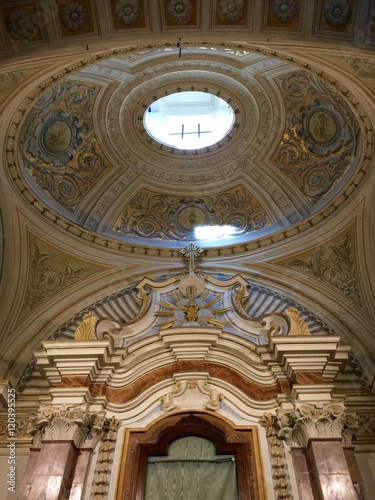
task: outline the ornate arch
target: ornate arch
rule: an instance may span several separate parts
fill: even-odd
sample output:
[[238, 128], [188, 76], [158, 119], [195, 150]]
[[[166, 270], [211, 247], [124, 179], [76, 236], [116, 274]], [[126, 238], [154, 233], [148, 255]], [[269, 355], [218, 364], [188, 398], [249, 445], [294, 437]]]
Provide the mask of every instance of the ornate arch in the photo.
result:
[[167, 455], [169, 443], [179, 438], [194, 435], [211, 440], [215, 445], [217, 454], [231, 453], [236, 455], [239, 500], [260, 500], [265, 498], [257, 431], [256, 427], [235, 427], [225, 418], [205, 412], [194, 412], [175, 413], [161, 418], [145, 429], [127, 429], [125, 433], [124, 445], [120, 470], [120, 477], [117, 489], [116, 500], [143, 500], [146, 475], [147, 459], [148, 455]]

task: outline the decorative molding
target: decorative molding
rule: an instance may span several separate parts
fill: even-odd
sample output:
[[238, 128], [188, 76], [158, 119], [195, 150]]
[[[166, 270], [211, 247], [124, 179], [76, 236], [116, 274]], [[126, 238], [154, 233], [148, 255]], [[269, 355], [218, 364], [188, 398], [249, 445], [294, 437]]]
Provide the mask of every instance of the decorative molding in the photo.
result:
[[28, 432], [33, 438], [33, 446], [40, 447], [42, 440], [72, 440], [77, 448], [94, 448], [101, 436], [103, 429], [103, 416], [94, 413], [90, 413], [85, 406], [70, 406], [63, 405], [58, 408], [54, 407], [41, 406], [38, 411], [38, 415], [31, 420]]
[[193, 379], [191, 378], [186, 380], [180, 379], [176, 381], [171, 391], [160, 398], [161, 403], [164, 411], [169, 412], [177, 410], [186, 410], [190, 409], [195, 410], [206, 410], [215, 411], [219, 409], [220, 403], [224, 398], [224, 395], [213, 389], [206, 379]]
[[292, 495], [288, 470], [286, 462], [285, 453], [282, 441], [279, 436], [280, 426], [276, 415], [267, 412], [263, 414], [259, 421], [260, 425], [265, 428], [268, 443], [272, 469], [273, 469], [273, 481], [277, 499], [292, 500], [293, 496]]
[[[207, 257], [231, 255], [236, 255], [267, 246], [303, 232], [320, 223], [333, 214], [353, 193], [362, 182], [369, 167], [373, 143], [371, 133], [371, 129], [366, 112], [362, 108], [359, 102], [338, 82], [320, 70], [312, 67], [307, 63], [297, 63], [318, 77], [322, 77], [339, 92], [344, 92], [346, 100], [356, 109], [361, 119], [361, 129], [369, 131], [364, 135], [363, 150], [367, 151], [366, 156], [361, 159], [361, 165], [342, 191], [340, 197], [310, 218], [292, 228], [284, 230], [269, 237], [220, 249], [211, 248], [207, 253]], [[43, 89], [45, 85], [33, 91], [23, 104], [21, 112], [16, 115], [9, 129], [10, 131], [7, 142], [9, 174], [15, 182], [15, 187], [23, 194], [39, 213], [69, 232], [101, 246], [113, 248], [121, 251], [147, 255], [177, 257], [177, 252], [172, 249], [159, 248], [159, 249], [114, 241], [103, 236], [99, 237], [92, 233], [88, 232], [83, 228], [77, 228], [75, 224], [62, 219], [56, 214], [51, 213], [40, 201], [36, 199], [22, 180], [19, 173], [14, 152], [14, 136], [18, 130], [20, 122], [24, 119], [25, 112], [34, 99]], [[87, 59], [78, 63], [51, 77], [49, 84], [66, 76], [72, 71], [77, 71], [87, 65], [91, 65], [105, 58], [111, 57], [114, 53], [130, 54], [137, 50], [142, 50], [142, 46], [137, 48], [124, 49], [91, 56]], [[232, 48], [252, 50], [264, 55], [277, 57], [284, 61], [295, 62], [293, 58], [268, 49], [251, 46], [247, 44], [228, 44], [227, 51]], [[197, 48], [203, 45], [210, 46], [207, 42], [195, 42], [190, 43], [192, 48]], [[157, 45], [153, 50], [168, 50], [167, 45], [163, 49]]]
[[93, 339], [97, 339], [95, 331], [95, 328], [97, 320], [96, 316], [92, 313], [84, 315], [84, 316], [81, 324], [77, 328], [75, 333], [74, 340], [81, 341]]
[[235, 227], [237, 235], [245, 235], [267, 227], [271, 225], [271, 219], [262, 205], [249, 191], [240, 184], [232, 188], [214, 195], [191, 198], [163, 194], [143, 188], [132, 198], [122, 210], [113, 227], [113, 231], [127, 235], [166, 240], [182, 240], [194, 237], [194, 230], [197, 226], [214, 225], [229, 225]]
[[362, 304], [360, 288], [354, 246], [352, 242], [353, 236], [353, 231], [349, 231], [338, 241], [333, 241], [328, 244], [323, 245], [308, 256], [303, 256], [300, 258], [289, 260], [289, 266], [318, 281], [334, 289], [346, 298], [360, 305]]
[[295, 401], [293, 411], [280, 409], [276, 412], [280, 426], [279, 437], [284, 439], [292, 446], [307, 447], [309, 439], [318, 438], [327, 439], [338, 438], [342, 438], [344, 446], [351, 446], [353, 437], [358, 429], [357, 424], [357, 420], [355, 412], [348, 412], [342, 402], [324, 404], [320, 403], [311, 404], [296, 402]]
[[120, 423], [114, 416], [110, 418], [105, 418], [103, 422], [102, 429], [104, 434], [101, 440], [98, 456], [95, 469], [95, 473], [93, 483], [93, 495], [94, 500], [100, 500], [107, 497], [111, 471], [114, 455], [114, 451], [116, 446], [117, 434]]

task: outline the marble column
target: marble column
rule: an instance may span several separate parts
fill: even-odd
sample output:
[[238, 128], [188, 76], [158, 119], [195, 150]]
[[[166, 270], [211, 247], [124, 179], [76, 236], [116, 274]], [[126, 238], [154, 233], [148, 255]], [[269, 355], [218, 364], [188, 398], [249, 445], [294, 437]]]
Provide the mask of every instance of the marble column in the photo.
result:
[[34, 446], [32, 450], [21, 490], [20, 500], [43, 498], [50, 500], [81, 500], [91, 454], [93, 448], [102, 435], [103, 418], [99, 415], [88, 412], [84, 405], [77, 407], [44, 407], [40, 408], [38, 416], [33, 423], [33, 428], [30, 432], [34, 437]]
[[322, 439], [316, 438], [310, 439], [307, 449], [307, 453], [311, 467], [313, 483], [316, 485], [319, 500], [357, 500], [357, 496], [352, 482], [341, 439]]
[[72, 480], [77, 461], [77, 457], [78, 451], [73, 441], [71, 441], [43, 441], [39, 455], [34, 470], [33, 477], [28, 497], [29, 499], [40, 498], [48, 498], [48, 500], [58, 500], [66, 498], [71, 488]]
[[359, 471], [355, 466], [355, 457], [350, 455], [343, 447], [349, 443], [356, 430], [356, 418], [354, 413], [347, 412], [343, 403], [332, 402], [325, 404], [320, 402], [314, 404], [295, 401], [289, 411], [280, 410], [277, 415], [280, 428], [279, 435], [292, 447], [292, 451], [298, 483], [300, 496], [305, 500], [359, 500], [353, 481], [361, 482]]

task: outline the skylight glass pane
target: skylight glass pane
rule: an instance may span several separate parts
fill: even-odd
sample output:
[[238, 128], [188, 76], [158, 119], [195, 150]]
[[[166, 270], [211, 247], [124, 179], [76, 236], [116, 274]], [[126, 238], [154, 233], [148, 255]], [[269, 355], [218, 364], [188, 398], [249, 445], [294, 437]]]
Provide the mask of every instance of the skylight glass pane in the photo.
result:
[[194, 150], [214, 145], [229, 133], [234, 123], [234, 112], [230, 105], [222, 99], [209, 93], [190, 91], [176, 93], [162, 98], [150, 105], [144, 116], [144, 126], [149, 135], [159, 142], [167, 146], [184, 150]]

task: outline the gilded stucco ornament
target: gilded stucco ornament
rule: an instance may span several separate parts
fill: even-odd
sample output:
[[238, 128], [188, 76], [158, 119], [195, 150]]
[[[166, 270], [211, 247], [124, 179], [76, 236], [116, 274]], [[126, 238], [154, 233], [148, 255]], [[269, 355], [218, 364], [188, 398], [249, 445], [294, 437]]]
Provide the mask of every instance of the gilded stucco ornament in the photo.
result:
[[356, 128], [356, 121], [352, 112], [340, 94], [328, 85], [312, 76], [302, 72], [298, 72], [284, 77], [277, 82], [285, 92], [284, 96], [288, 113], [283, 137], [277, 149], [272, 156], [272, 160], [289, 179], [296, 185], [312, 204], [316, 204], [331, 191], [347, 172], [355, 167], [356, 158], [355, 154], [358, 146], [358, 134]]
[[243, 0], [221, 0], [219, 3], [219, 8], [224, 18], [229, 22], [236, 22], [240, 20], [243, 15], [244, 11], [244, 4]]
[[126, 25], [130, 25], [135, 23], [138, 21], [140, 13], [140, 9], [138, 0], [118, 0], [116, 4], [115, 9], [116, 16], [118, 20]]
[[288, 23], [293, 20], [297, 11], [297, 6], [295, 0], [274, 0], [272, 4], [272, 12], [279, 22], [284, 23]]
[[214, 225], [229, 225], [235, 227], [237, 235], [245, 234], [262, 229], [271, 225], [271, 219], [259, 201], [248, 189], [240, 185], [214, 195], [195, 198], [181, 197], [159, 193], [143, 188], [131, 199], [115, 222], [114, 231], [120, 233], [149, 238], [172, 240], [191, 239], [194, 235], [195, 228], [199, 226]]
[[[129, 140], [133, 145], [137, 140], [140, 147], [138, 153], [145, 154], [143, 162], [123, 141], [121, 128], [117, 122], [118, 107], [112, 105], [116, 100], [125, 104], [128, 89], [122, 88], [122, 93], [113, 92], [113, 101], [109, 103], [106, 123], [112, 134], [110, 139], [119, 156], [126, 159], [128, 168], [113, 184], [93, 207], [85, 222], [85, 226], [78, 226], [72, 215], [79, 203], [96, 183], [88, 179], [81, 183], [75, 174], [55, 177], [51, 186], [52, 196], [69, 211], [70, 220], [63, 216], [45, 199], [49, 189], [43, 190], [43, 200], [32, 182], [24, 173], [16, 146], [21, 128], [28, 119], [28, 113], [37, 98], [45, 92], [45, 88], [74, 72], [100, 64], [114, 55], [123, 57], [130, 63], [141, 60], [153, 53], [163, 55], [170, 47], [146, 47], [128, 48], [100, 54], [95, 54], [54, 75], [31, 93], [14, 116], [7, 139], [7, 164], [11, 181], [27, 202], [32, 204], [41, 216], [65, 231], [91, 243], [123, 252], [165, 256], [175, 258], [178, 254], [177, 250], [161, 248], [155, 249], [155, 244], [150, 243], [140, 244], [95, 234], [99, 230], [104, 214], [133, 181], [139, 178], [139, 168], [145, 177], [161, 183], [177, 183], [181, 186], [207, 182], [219, 182], [243, 170], [265, 190], [271, 189], [280, 210], [287, 206], [286, 217], [295, 227], [276, 228], [278, 234], [242, 242], [223, 248], [211, 248], [207, 250], [207, 256], [237, 255], [268, 246], [302, 233], [321, 223], [346, 203], [363, 181], [369, 168], [373, 145], [371, 127], [366, 112], [356, 98], [340, 83], [307, 63], [300, 65], [304, 68], [299, 76], [300, 82], [293, 81], [289, 89], [298, 90], [303, 101], [309, 87], [309, 76], [317, 82], [325, 96], [334, 89], [332, 102], [340, 105], [339, 111], [347, 124], [353, 123], [358, 136], [356, 156], [359, 160], [358, 164], [351, 164], [349, 169], [345, 170], [345, 162], [350, 160], [349, 155], [343, 156], [344, 170], [339, 176], [330, 160], [332, 172], [319, 168], [303, 179], [295, 172], [297, 185], [309, 182], [318, 193], [313, 192], [312, 203], [319, 203], [321, 210], [305, 221], [306, 214], [300, 214], [275, 182], [250, 160], [262, 152], [272, 120], [272, 110], [266, 95], [256, 80], [252, 80], [253, 89], [258, 93], [262, 107], [266, 103], [266, 115], [260, 116], [261, 122], [251, 121], [255, 129], [241, 130], [232, 147], [229, 142], [218, 155], [213, 150], [203, 157], [187, 158], [163, 154], [163, 170], [152, 164], [158, 154], [152, 145], [140, 144], [139, 137], [135, 131], [130, 130]], [[167, 88], [175, 82], [175, 70], [182, 69], [190, 74], [191, 69], [197, 77], [200, 88], [213, 86], [225, 88], [222, 75], [213, 82], [209, 73], [230, 70], [225, 76], [238, 98], [239, 114], [243, 112], [242, 103], [252, 116], [257, 109], [247, 93], [241, 93], [240, 79], [251, 77], [251, 68], [241, 71], [233, 65], [219, 65], [214, 61], [189, 61], [187, 70], [178, 59], [163, 66], [166, 73], [157, 81], [153, 79], [154, 67], [144, 70], [140, 79], [139, 92], [134, 95], [137, 99], [145, 95], [142, 85], [147, 82], [146, 94], [151, 98], [153, 89], [160, 89], [159, 83], [165, 78]], [[295, 58], [271, 50], [247, 45], [229, 44], [224, 49], [215, 48], [215, 53], [238, 54], [242, 58], [245, 52], [243, 46], [264, 58], [276, 69], [281, 64], [295, 64]], [[322, 198], [329, 199], [330, 189], [324, 195], [319, 191], [321, 184], [325, 184], [323, 174], [327, 174], [328, 186], [343, 194], [323, 207]], [[88, 164], [100, 166], [101, 151], [98, 144], [94, 145], [83, 160]], [[292, 160], [297, 159], [296, 166], [305, 166], [308, 171], [312, 165], [285, 143], [285, 149], [293, 151]], [[129, 119], [133, 124], [136, 118], [132, 109], [127, 116], [128, 105], [123, 105], [121, 117], [122, 124]], [[199, 52], [202, 42], [195, 41], [190, 43], [192, 49]], [[293, 161], [285, 170], [288, 176], [293, 174]], [[350, 108], [356, 111], [354, 117], [342, 110]], [[53, 97], [53, 93], [44, 96], [45, 102]], [[243, 155], [239, 162], [232, 159], [238, 155]], [[295, 113], [287, 108], [286, 115], [290, 116]], [[191, 87], [191, 80], [185, 83]], [[100, 153], [97, 157], [94, 149]], [[126, 81], [131, 85], [131, 79]], [[113, 165], [107, 164], [108, 169]]]
[[70, 31], [78, 31], [82, 29], [85, 25], [87, 21], [87, 13], [83, 5], [77, 2], [70, 2], [63, 7], [61, 11], [61, 17], [62, 23], [65, 28]]
[[32, 182], [45, 193], [47, 193], [69, 211], [74, 212], [79, 203], [110, 167], [103, 155], [93, 130], [92, 121], [92, 116], [95, 99], [99, 90], [99, 86], [90, 84], [67, 81], [61, 84], [59, 83], [45, 91], [28, 113], [23, 126], [19, 143], [19, 155], [24, 168]]
[[95, 326], [96, 326], [97, 318], [93, 313], [84, 315], [83, 319], [81, 323], [77, 328], [75, 334], [74, 340], [79, 341], [96, 339]]

